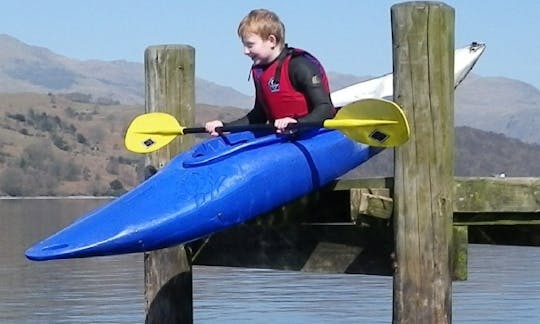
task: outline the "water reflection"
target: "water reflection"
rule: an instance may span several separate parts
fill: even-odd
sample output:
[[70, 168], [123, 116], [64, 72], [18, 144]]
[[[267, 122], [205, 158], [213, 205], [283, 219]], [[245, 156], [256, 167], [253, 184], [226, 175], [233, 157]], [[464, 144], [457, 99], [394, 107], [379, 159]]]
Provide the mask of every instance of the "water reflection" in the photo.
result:
[[[24, 250], [37, 241], [51, 234], [86, 212], [103, 204], [104, 200], [86, 199], [54, 200], [49, 199], [11, 200], [0, 200], [0, 247], [0, 323], [144, 323], [143, 276], [143, 262], [141, 254], [75, 260], [32, 262], [24, 258]], [[344, 323], [352, 321], [366, 323], [390, 323], [392, 314], [392, 277], [357, 275], [326, 275], [281, 271], [195, 266], [194, 271], [194, 289], [195, 323], [227, 323]], [[540, 248], [503, 246], [472, 245], [470, 249], [469, 280], [465, 282], [455, 282], [453, 288], [453, 323], [540, 323]]]

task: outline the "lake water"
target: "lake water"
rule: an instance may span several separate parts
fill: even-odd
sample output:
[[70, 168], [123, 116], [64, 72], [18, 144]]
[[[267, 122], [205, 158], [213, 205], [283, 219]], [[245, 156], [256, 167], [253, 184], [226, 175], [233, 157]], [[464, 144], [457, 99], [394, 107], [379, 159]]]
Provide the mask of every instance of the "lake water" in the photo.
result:
[[[80, 215], [106, 202], [100, 199], [0, 199], [0, 319], [0, 323], [144, 323], [144, 268], [142, 254], [60, 261], [32, 262], [25, 259], [24, 250], [34, 243], [64, 226]], [[390, 323], [392, 316], [392, 278], [382, 276], [306, 273], [269, 270], [195, 266], [193, 270], [194, 316], [196, 323], [348, 323], [352, 321], [363, 323]], [[469, 281], [453, 283], [453, 323], [540, 323], [540, 247], [469, 245]]]

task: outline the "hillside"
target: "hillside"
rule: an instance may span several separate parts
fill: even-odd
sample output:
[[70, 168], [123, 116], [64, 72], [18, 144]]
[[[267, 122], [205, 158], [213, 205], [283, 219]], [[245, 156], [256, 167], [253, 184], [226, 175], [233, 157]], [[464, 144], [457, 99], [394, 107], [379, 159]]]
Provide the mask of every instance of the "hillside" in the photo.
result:
[[540, 90], [524, 82], [501, 77], [488, 77], [481, 78], [473, 75], [466, 78], [456, 91], [455, 122], [457, 126], [468, 126], [479, 129], [503, 134], [530, 143], [540, 144], [540, 133], [536, 130], [540, 129]]
[[[144, 156], [127, 152], [123, 144], [123, 135], [128, 124], [135, 116], [144, 112], [143, 106], [107, 105], [86, 102], [85, 98], [51, 94], [46, 95], [31, 93], [24, 94], [0, 94], [0, 195], [118, 195], [143, 180]], [[196, 111], [196, 120], [219, 118], [233, 119], [242, 115], [244, 110], [229, 108], [225, 111], [206, 105], [198, 105]]]
[[[123, 135], [127, 126], [134, 116], [143, 113], [143, 106], [106, 105], [80, 101], [85, 98], [51, 94], [47, 95], [28, 93], [24, 94], [0, 94], [0, 195], [22, 196], [27, 195], [118, 195], [133, 187], [143, 179], [144, 159], [142, 155], [130, 153], [123, 147]], [[511, 176], [540, 176], [540, 165], [530, 162], [540, 160], [540, 146], [521, 142], [501, 134], [486, 132], [467, 127], [457, 127], [456, 132], [456, 176], [490, 176], [501, 173]], [[345, 177], [382, 176], [392, 176], [393, 150], [386, 150], [349, 174]], [[230, 120], [241, 116], [246, 111], [237, 108], [212, 106], [199, 104], [196, 108], [196, 125], [200, 125], [203, 121], [218, 118]], [[199, 138], [207, 138], [203, 133]]]
[[[29, 45], [8, 35], [0, 34], [0, 137], [0, 195], [117, 195], [134, 186], [143, 179], [144, 157], [127, 152], [123, 146], [123, 134], [130, 120], [144, 111], [144, 64], [122, 61], [77, 61], [52, 52], [48, 49]], [[455, 101], [456, 149], [455, 174], [463, 176], [490, 176], [503, 173], [509, 176], [540, 176], [540, 168], [533, 162], [540, 159], [540, 97], [540, 90], [521, 81], [500, 77], [483, 77], [472, 74], [456, 90]], [[229, 87], [196, 77], [196, 124], [215, 118], [230, 120], [243, 115], [254, 99]], [[391, 176], [393, 167], [392, 150], [386, 150], [346, 176], [350, 177], [369, 176]], [[336, 90], [368, 78], [329, 71], [331, 89]], [[199, 140], [206, 135], [198, 135]]]
[[[106, 103], [120, 103], [128, 105], [144, 105], [144, 64], [122, 61], [77, 61], [52, 52], [45, 48], [29, 45], [8, 35], [0, 33], [0, 93], [14, 93], [27, 92], [47, 94], [78, 93], [92, 96], [94, 101]], [[503, 134], [530, 143], [540, 143], [540, 119], [540, 90], [521, 81], [502, 77], [482, 77], [472, 74], [457, 88], [455, 100], [456, 126], [467, 126], [479, 129]], [[207, 105], [236, 107], [249, 109], [254, 99], [229, 87], [217, 84], [207, 80], [196, 78], [196, 102]], [[331, 88], [336, 90], [368, 78], [348, 74], [328, 71]], [[478, 64], [482, 64], [481, 57]], [[389, 65], [388, 72], [392, 69]]]
[[[144, 65], [140, 63], [129, 62], [121, 60], [107, 62], [98, 60], [80, 61], [56, 54], [45, 48], [28, 45], [17, 39], [5, 34], [0, 34], [0, 92], [7, 93], [31, 92], [36, 93], [70, 93], [75, 92], [79, 93], [90, 94], [96, 99], [100, 99], [104, 101], [116, 101], [126, 104], [144, 104]], [[251, 107], [253, 99], [229, 87], [221, 86], [207, 80], [196, 78], [196, 101], [205, 104], [246, 108]]]
[[[465, 126], [457, 126], [455, 130], [454, 175], [468, 177], [490, 177], [504, 175], [510, 177], [540, 177], [540, 164], [535, 163], [540, 157], [540, 145], [525, 143], [500, 133], [488, 132]], [[393, 176], [394, 157], [393, 150], [385, 150], [358, 168], [348, 173], [344, 178], [352, 178], [376, 176], [387, 177]]]

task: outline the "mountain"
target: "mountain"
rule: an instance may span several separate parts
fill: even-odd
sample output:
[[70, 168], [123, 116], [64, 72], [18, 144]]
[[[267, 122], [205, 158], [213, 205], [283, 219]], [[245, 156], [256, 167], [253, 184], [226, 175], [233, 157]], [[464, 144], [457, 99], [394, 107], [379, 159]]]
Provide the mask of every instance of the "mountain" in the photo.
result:
[[76, 92], [92, 94], [96, 98], [103, 98], [120, 101], [127, 104], [139, 103], [143, 100], [144, 78], [141, 64], [122, 61], [105, 62], [96, 60], [84, 61], [73, 60], [56, 54], [45, 48], [27, 45], [12, 37], [2, 34], [0, 40], [0, 87], [4, 93], [25, 92], [47, 93], [52, 92]]
[[[78, 95], [90, 95], [94, 102], [115, 102], [131, 105], [135, 104], [144, 105], [144, 64], [124, 61], [101, 61], [95, 60], [79, 61], [56, 54], [45, 48], [28, 45], [8, 35], [0, 33], [0, 93], [32, 92], [39, 93], [74, 93]], [[526, 83], [517, 80], [501, 77], [482, 77], [472, 74], [457, 88], [455, 96], [455, 126], [467, 126], [491, 132], [501, 133], [528, 143], [540, 143], [540, 106], [540, 90]], [[196, 77], [196, 103], [225, 107], [236, 107], [248, 109], [252, 106], [253, 98], [233, 89]], [[329, 77], [332, 90], [336, 90], [369, 78], [329, 71]]]
[[[127, 125], [136, 116], [144, 112], [143, 105], [125, 105], [110, 103], [106, 105], [87, 102], [76, 96], [32, 93], [19, 93], [15, 94], [0, 94], [0, 195], [22, 196], [43, 195], [115, 195], [133, 187], [144, 178], [144, 155], [130, 153], [124, 147], [123, 139]], [[200, 125], [204, 120], [220, 118], [235, 119], [245, 114], [245, 110], [237, 108], [228, 108], [198, 104], [195, 110], [196, 124]], [[191, 135], [197, 140], [208, 137], [203, 135]]]
[[[108, 62], [95, 60], [83, 61], [74, 60], [54, 53], [45, 48], [28, 45], [6, 34], [0, 34], [0, 92], [5, 93], [27, 92], [46, 93], [74, 93], [91, 94], [94, 100], [109, 101], [118, 101], [124, 104], [144, 104], [144, 65], [140, 63], [129, 62], [121, 60]], [[238, 107], [248, 109], [252, 104], [253, 99], [229, 87], [224, 87], [203, 79], [196, 78], [196, 98], [197, 102], [213, 105]]]
[[538, 130], [540, 126], [540, 90], [526, 83], [516, 80], [500, 77], [479, 77], [471, 74], [457, 89], [455, 95], [455, 125], [460, 126], [468, 126], [479, 129], [504, 134], [528, 143], [540, 143], [540, 134]]
[[[110, 184], [117, 180], [124, 189], [140, 181], [142, 159], [122, 149], [122, 131], [132, 117], [144, 110], [144, 64], [124, 61], [74, 60], [52, 52], [45, 48], [28, 45], [8, 35], [0, 34], [0, 110], [4, 115], [0, 116], [0, 194], [8, 191], [3, 185], [25, 184], [25, 194], [39, 193], [64, 194], [111, 194]], [[486, 77], [470, 74], [455, 91], [456, 155], [456, 175], [484, 176], [504, 172], [512, 176], [538, 176], [540, 172], [531, 162], [540, 159], [539, 147], [533, 144], [540, 144], [540, 90], [524, 82], [502, 77]], [[197, 122], [217, 118], [228, 120], [241, 116], [252, 104], [254, 99], [235, 90], [200, 78], [196, 78]], [[350, 174], [357, 176], [376, 175], [389, 175], [392, 165], [391, 150], [387, 150]], [[370, 78], [329, 71], [331, 90], [336, 90]], [[60, 179], [51, 179], [50, 174]]]
[[[526, 143], [499, 133], [488, 132], [466, 126], [459, 126], [455, 128], [454, 176], [471, 177], [491, 177], [503, 174], [510, 177], [540, 177], [540, 164], [533, 163], [540, 157], [540, 145]], [[357, 168], [348, 173], [344, 178], [379, 177], [392, 177], [394, 173], [394, 161], [393, 150], [385, 150]]]
[[199, 103], [220, 106], [237, 107], [245, 109], [249, 109], [253, 106], [254, 98], [249, 96], [247, 96], [236, 90], [231, 87], [223, 86], [217, 84], [197, 77], [195, 82], [196, 102]]
[[[145, 156], [128, 152], [123, 146], [123, 137], [126, 127], [133, 118], [144, 111], [144, 107], [115, 104], [104, 105], [81, 101], [69, 95], [21, 93], [17, 94], [0, 94], [0, 182], [0, 195], [22, 196], [35, 195], [116, 195], [132, 188], [144, 179]], [[540, 145], [527, 143], [499, 134], [462, 126], [456, 128], [455, 176], [491, 176], [502, 173], [512, 176], [540, 177], [540, 165], [532, 162], [540, 160]], [[345, 177], [393, 176], [393, 150], [385, 150], [358, 168], [348, 173]], [[200, 125], [203, 121], [218, 118], [232, 120], [244, 114], [245, 110], [239, 108], [211, 106], [197, 103], [195, 125]], [[197, 141], [207, 138], [205, 134], [193, 135]]]

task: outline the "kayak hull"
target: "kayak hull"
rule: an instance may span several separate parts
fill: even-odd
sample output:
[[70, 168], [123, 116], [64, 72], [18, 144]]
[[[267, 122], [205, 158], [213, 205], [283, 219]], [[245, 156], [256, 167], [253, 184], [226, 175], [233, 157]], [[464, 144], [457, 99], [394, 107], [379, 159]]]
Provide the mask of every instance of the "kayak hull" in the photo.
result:
[[189, 242], [244, 222], [315, 190], [323, 186], [366, 161], [380, 150], [351, 140], [339, 131], [320, 129], [303, 133], [292, 138], [274, 134], [259, 136], [251, 132], [243, 132], [208, 140], [177, 156], [158, 172], [135, 188], [112, 202], [85, 215], [64, 229], [27, 250], [25, 255], [32, 260], [45, 260], [110, 255], [149, 251]]
[[[29, 248], [25, 255], [32, 260], [44, 260], [87, 257], [149, 251], [189, 242], [246, 221], [304, 195], [330, 182], [366, 161], [380, 150], [349, 140], [342, 132], [319, 129], [304, 133], [293, 139], [274, 135], [259, 136], [249, 132], [239, 133], [209, 140], [196, 146], [171, 160], [164, 168], [134, 189], [108, 204], [85, 215], [59, 232]], [[392, 98], [392, 74], [384, 76], [359, 83], [331, 93], [333, 103], [337, 108], [364, 98]], [[455, 87], [465, 78], [485, 49], [485, 45], [475, 43], [455, 51]]]

